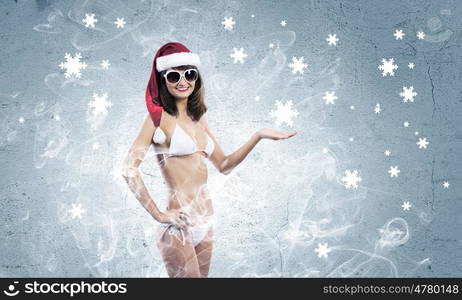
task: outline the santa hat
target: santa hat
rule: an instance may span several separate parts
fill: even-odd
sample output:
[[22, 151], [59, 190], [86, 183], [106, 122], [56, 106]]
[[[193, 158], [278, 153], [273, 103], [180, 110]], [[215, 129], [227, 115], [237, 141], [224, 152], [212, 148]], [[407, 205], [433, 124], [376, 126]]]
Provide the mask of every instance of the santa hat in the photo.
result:
[[180, 43], [176, 42], [169, 42], [162, 46], [157, 52], [154, 59], [153, 66], [149, 82], [147, 87], [145, 96], [147, 108], [156, 127], [160, 126], [161, 112], [162, 114], [163, 107], [159, 97], [158, 87], [160, 83], [157, 80], [159, 72], [175, 67], [183, 65], [192, 65], [198, 67], [200, 66], [200, 59], [198, 55], [190, 51], [187, 47]]

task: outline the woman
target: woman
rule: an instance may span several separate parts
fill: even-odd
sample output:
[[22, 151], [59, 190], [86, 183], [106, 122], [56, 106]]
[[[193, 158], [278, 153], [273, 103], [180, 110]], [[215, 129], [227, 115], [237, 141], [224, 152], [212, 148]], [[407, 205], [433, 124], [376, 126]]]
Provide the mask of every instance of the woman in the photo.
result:
[[[242, 161], [262, 138], [277, 140], [291, 137], [297, 133], [287, 134], [267, 128], [261, 129], [254, 133], [247, 142], [233, 153], [226, 156], [208, 126], [205, 116], [204, 87], [199, 71], [200, 61], [199, 56], [180, 43], [167, 43], [158, 50], [154, 59], [153, 68], [146, 92], [146, 103], [148, 111], [141, 128], [124, 161], [124, 177], [132, 191], [145, 208], [160, 225], [157, 231], [157, 244], [170, 277], [207, 277], [209, 272], [213, 243], [213, 225], [215, 221], [212, 203], [207, 187], [207, 168], [203, 158], [208, 158], [221, 174], [227, 174]], [[159, 209], [148, 192], [138, 169], [152, 143], [161, 171], [169, 190], [169, 202], [165, 212]]]

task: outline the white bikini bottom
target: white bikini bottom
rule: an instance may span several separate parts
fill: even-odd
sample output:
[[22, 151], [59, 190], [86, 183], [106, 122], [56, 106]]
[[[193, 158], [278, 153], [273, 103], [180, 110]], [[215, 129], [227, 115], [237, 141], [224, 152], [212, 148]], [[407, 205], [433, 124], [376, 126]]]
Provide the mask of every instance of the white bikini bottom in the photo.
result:
[[[194, 247], [198, 245], [202, 241], [203, 241], [212, 225], [216, 223], [216, 219], [215, 216], [209, 216], [207, 222], [198, 225], [189, 227], [186, 231], [190, 234]], [[182, 241], [182, 245], [185, 246], [185, 241], [184, 230], [178, 227], [173, 224], [167, 223], [162, 223], [159, 225], [163, 228], [165, 228], [162, 236], [167, 232], [172, 236], [174, 236]]]

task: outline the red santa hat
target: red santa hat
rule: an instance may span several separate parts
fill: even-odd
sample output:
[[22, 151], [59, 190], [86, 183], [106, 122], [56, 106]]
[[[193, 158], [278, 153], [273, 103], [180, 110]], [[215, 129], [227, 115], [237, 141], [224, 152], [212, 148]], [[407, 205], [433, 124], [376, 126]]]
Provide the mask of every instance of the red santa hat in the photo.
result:
[[161, 114], [163, 109], [163, 105], [159, 97], [158, 87], [161, 82], [157, 82], [158, 73], [173, 67], [184, 65], [192, 65], [198, 67], [200, 66], [200, 59], [198, 55], [190, 51], [187, 47], [180, 43], [176, 42], [170, 42], [163, 45], [157, 52], [154, 59], [152, 72], [147, 86], [145, 98], [148, 111], [156, 127], [160, 125]]

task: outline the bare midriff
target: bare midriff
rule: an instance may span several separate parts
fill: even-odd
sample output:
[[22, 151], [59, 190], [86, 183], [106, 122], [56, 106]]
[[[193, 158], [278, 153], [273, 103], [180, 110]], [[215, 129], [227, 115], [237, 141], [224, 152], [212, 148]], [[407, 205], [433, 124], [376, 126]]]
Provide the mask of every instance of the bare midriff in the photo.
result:
[[207, 166], [205, 162], [206, 155], [203, 151], [199, 151], [192, 154], [180, 156], [173, 156], [167, 157], [167, 155], [159, 154], [161, 171], [167, 184], [169, 197], [167, 210], [174, 209], [181, 209], [190, 215], [190, 219], [194, 225], [199, 225], [206, 222], [214, 214], [211, 199], [207, 186], [208, 173]]

